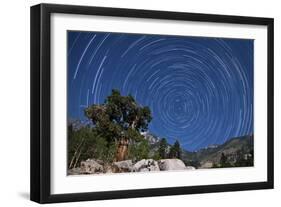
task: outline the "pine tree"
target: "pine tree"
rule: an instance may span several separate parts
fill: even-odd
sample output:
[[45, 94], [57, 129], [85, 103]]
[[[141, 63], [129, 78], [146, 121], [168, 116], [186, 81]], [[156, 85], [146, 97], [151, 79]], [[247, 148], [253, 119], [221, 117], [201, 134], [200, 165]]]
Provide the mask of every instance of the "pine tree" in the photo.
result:
[[176, 158], [181, 159], [181, 149], [180, 144], [178, 140], [176, 140], [174, 144], [170, 149], [169, 156], [169, 158]]
[[158, 152], [159, 153], [160, 159], [166, 159], [167, 157], [167, 142], [165, 138], [162, 138], [160, 141]]

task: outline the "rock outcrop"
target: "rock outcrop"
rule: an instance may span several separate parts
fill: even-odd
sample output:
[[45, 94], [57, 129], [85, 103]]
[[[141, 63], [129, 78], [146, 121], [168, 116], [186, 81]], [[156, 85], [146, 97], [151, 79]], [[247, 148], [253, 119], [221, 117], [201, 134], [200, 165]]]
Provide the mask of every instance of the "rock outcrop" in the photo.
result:
[[163, 159], [158, 161], [151, 159], [143, 159], [135, 163], [132, 162], [132, 160], [126, 160], [117, 162], [109, 163], [104, 163], [99, 160], [89, 159], [81, 162], [80, 168], [76, 168], [70, 169], [68, 171], [68, 175], [90, 174], [107, 173], [113, 173], [136, 172], [145, 172], [158, 171], [181, 170], [194, 170], [196, 169], [192, 166], [185, 166], [185, 165], [182, 160], [178, 159]]
[[134, 168], [132, 161], [133, 160], [123, 160], [125, 161], [113, 162], [112, 166], [113, 170], [111, 171], [116, 172], [132, 172], [133, 170], [133, 166]]
[[159, 160], [158, 163], [161, 171], [176, 170], [185, 170], [187, 169], [185, 165], [182, 160], [178, 159], [161, 159], [163, 160]]
[[103, 166], [100, 164], [95, 160], [91, 159], [87, 159], [86, 161], [82, 161], [80, 165], [81, 171], [82, 174], [86, 174], [101, 173], [103, 172]]
[[82, 168], [78, 167], [76, 168], [68, 169], [68, 175], [78, 175], [82, 174], [81, 169]]
[[133, 171], [135, 172], [139, 172], [154, 171], [160, 171], [160, 169], [158, 165], [157, 161], [156, 161], [152, 159], [143, 159], [139, 161], [134, 165], [134, 167]]

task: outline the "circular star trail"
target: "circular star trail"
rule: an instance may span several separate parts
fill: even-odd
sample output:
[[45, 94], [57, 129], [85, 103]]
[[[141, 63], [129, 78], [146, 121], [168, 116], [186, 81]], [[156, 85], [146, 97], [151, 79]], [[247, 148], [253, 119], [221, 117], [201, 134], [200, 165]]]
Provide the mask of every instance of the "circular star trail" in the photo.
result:
[[149, 131], [157, 136], [167, 138], [171, 144], [177, 139], [185, 149], [194, 151], [212, 144], [220, 144], [231, 138], [253, 133], [253, 40], [173, 36], [92, 32], [82, 32], [70, 31], [68, 35], [68, 117], [84, 119], [83, 109], [92, 104], [103, 103], [106, 97], [110, 94], [112, 89], [119, 89], [122, 95], [131, 94], [140, 105], [150, 107], [153, 118], [149, 126]]

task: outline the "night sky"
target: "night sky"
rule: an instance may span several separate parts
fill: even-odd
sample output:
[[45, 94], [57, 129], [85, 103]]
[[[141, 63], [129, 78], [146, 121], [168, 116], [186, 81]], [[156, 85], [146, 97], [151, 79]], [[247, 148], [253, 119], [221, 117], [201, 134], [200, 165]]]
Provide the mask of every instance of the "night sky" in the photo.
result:
[[153, 118], [149, 126], [149, 131], [157, 136], [167, 138], [169, 143], [173, 143], [177, 138], [182, 146], [187, 150], [193, 151], [214, 144], [221, 144], [233, 137], [253, 134], [253, 54], [254, 40], [234, 39], [154, 35], [67, 31], [68, 47], [67, 51], [68, 61], [68, 117], [82, 120], [86, 119], [83, 112], [84, 108], [92, 104], [103, 103], [106, 97], [110, 94], [112, 89], [119, 89], [122, 95], [131, 94], [141, 106], [147, 106], [151, 109]]

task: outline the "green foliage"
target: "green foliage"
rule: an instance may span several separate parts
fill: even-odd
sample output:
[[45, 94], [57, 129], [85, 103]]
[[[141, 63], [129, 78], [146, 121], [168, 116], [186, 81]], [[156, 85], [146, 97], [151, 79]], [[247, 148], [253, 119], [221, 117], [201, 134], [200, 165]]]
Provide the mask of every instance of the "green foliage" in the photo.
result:
[[212, 169], [213, 168], [218, 168], [235, 167], [242, 167], [253, 166], [253, 150], [250, 150], [250, 152], [244, 151], [246, 150], [242, 148], [242, 149], [237, 150], [235, 154], [236, 160], [234, 161], [229, 161], [229, 157], [223, 153], [221, 153], [220, 163], [213, 163]]
[[200, 167], [201, 165], [199, 161], [195, 159], [193, 160], [183, 160], [183, 162], [184, 162], [186, 166], [192, 166], [196, 168], [196, 169]]
[[85, 116], [91, 119], [95, 127], [99, 134], [100, 134], [109, 141], [107, 142], [119, 140], [122, 138], [127, 138], [130, 140], [134, 140], [138, 141], [141, 139], [140, 132], [147, 130], [148, 124], [152, 119], [150, 109], [147, 107], [143, 107], [139, 106], [131, 95], [126, 96], [122, 96], [118, 90], [112, 90], [112, 95], [108, 96], [104, 104], [98, 105], [95, 104], [85, 109]]
[[106, 154], [103, 156], [104, 158], [103, 162], [104, 160], [106, 163], [110, 163], [114, 161], [115, 156], [116, 152], [116, 147], [117, 147], [115, 143], [113, 142], [107, 145], [107, 149]]
[[253, 150], [249, 150], [251, 151], [248, 153], [243, 153], [243, 151], [241, 150], [239, 150], [235, 153], [237, 153], [237, 159], [234, 165], [236, 166], [234, 167], [242, 167], [253, 166], [254, 162], [253, 164], [253, 159], [254, 153], [253, 155]]
[[223, 153], [221, 153], [220, 164], [222, 166], [224, 166], [227, 162], [227, 158], [225, 154]]
[[220, 166], [218, 164], [214, 163], [213, 162], [212, 168], [219, 168]]
[[176, 158], [181, 159], [181, 149], [180, 144], [177, 139], [174, 144], [170, 149], [169, 156], [169, 158]]
[[[75, 154], [75, 161], [72, 162], [74, 162], [73, 165], [79, 161], [85, 152], [85, 147], [84, 149], [85, 141], [92, 141], [89, 139], [91, 136], [90, 134], [92, 133], [90, 129], [87, 127], [84, 128], [77, 131], [74, 131], [72, 126], [69, 126], [68, 137], [68, 151], [69, 163], [68, 163], [70, 166], [71, 159]], [[80, 153], [80, 157], [79, 155]]]
[[69, 168], [75, 167], [79, 166], [80, 162], [89, 158], [93, 158], [101, 160], [108, 162], [112, 161], [114, 157], [116, 149], [116, 146], [114, 142], [109, 143], [106, 139], [99, 135], [99, 133], [94, 129], [90, 127], [83, 127], [77, 130], [73, 130], [72, 125], [69, 125], [68, 130], [68, 164]]
[[155, 152], [152, 157], [152, 159], [157, 160], [163, 159], [162, 158], [159, 153], [160, 152]]
[[142, 141], [132, 143], [129, 145], [129, 149], [128, 158], [133, 160], [134, 161], [138, 161], [142, 159], [148, 159], [149, 157], [149, 153], [150, 147], [148, 141], [144, 139], [140, 140]]
[[147, 107], [143, 107], [137, 104], [133, 97], [130, 95], [126, 96], [122, 96], [118, 90], [112, 90], [112, 94], [107, 98], [103, 104], [95, 104], [85, 109], [85, 116], [91, 120], [93, 124], [93, 127], [83, 127], [77, 130], [74, 130], [72, 125], [69, 125], [68, 130], [68, 164], [69, 168], [78, 166], [81, 161], [90, 158], [98, 159], [105, 162], [112, 162], [116, 155], [117, 149], [120, 145], [121, 141], [126, 139], [135, 144], [131, 146], [131, 154], [135, 156], [138, 159], [148, 158], [149, 147], [148, 143], [139, 132], [147, 130], [148, 124], [152, 120], [150, 109]]
[[233, 167], [234, 166], [229, 163], [231, 162], [228, 162], [228, 160], [227, 156], [223, 153], [221, 153], [220, 163], [220, 167], [223, 168], [229, 167]]
[[159, 159], [166, 159], [167, 157], [167, 146], [168, 148], [167, 140], [164, 138], [163, 137], [160, 141], [159, 147], [157, 155], [159, 155]]

